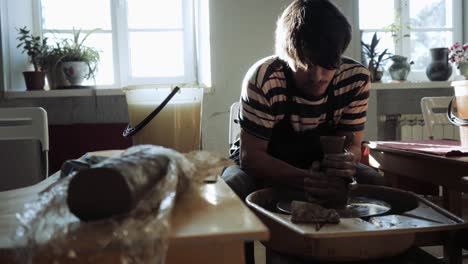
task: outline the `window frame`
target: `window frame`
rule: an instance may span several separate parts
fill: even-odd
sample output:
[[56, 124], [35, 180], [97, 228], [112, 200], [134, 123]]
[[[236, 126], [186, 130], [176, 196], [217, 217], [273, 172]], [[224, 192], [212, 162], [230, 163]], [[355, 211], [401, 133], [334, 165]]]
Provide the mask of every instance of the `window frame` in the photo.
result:
[[[181, 0], [182, 6], [182, 16], [184, 59], [184, 75], [172, 77], [156, 77], [142, 78], [131, 76], [130, 67], [130, 52], [128, 36], [128, 26], [126, 12], [126, 0], [108, 0], [110, 4], [111, 29], [100, 30], [96, 33], [111, 33], [112, 37], [113, 57], [113, 67], [114, 79], [112, 84], [97, 84], [95, 89], [103, 89], [122, 88], [128, 86], [141, 86], [168, 87], [174, 85], [182, 85], [198, 87], [206, 86], [202, 81], [198, 68], [208, 65], [211, 70], [210, 61], [204, 61], [202, 66], [197, 55], [200, 49], [200, 41], [196, 38], [199, 16], [194, 7], [198, 7], [203, 0]], [[16, 33], [15, 28], [26, 25], [30, 28], [34, 34], [43, 36], [47, 29], [43, 30], [41, 0], [20, 0], [14, 4], [2, 0], [0, 5], [1, 39], [2, 43], [1, 48], [3, 72], [3, 90], [8, 91], [21, 90], [24, 85], [23, 77], [17, 75], [27, 68], [23, 66], [28, 64], [26, 56], [16, 49]], [[16, 12], [20, 6], [26, 8], [20, 17], [8, 17], [9, 11]], [[62, 30], [49, 29], [59, 33], [72, 33], [72, 29]], [[209, 49], [209, 39], [208, 46], [204, 47]], [[81, 30], [87, 33], [88, 30]]]
[[[196, 69], [195, 54], [196, 50], [195, 47], [196, 45], [194, 35], [195, 22], [193, 10], [193, 0], [182, 0], [182, 9], [183, 13], [182, 17], [183, 21], [184, 69], [184, 76], [180, 77], [135, 77], [131, 76], [131, 72], [129, 67], [131, 59], [130, 54], [129, 40], [128, 35], [127, 8], [126, 1], [115, 1], [109, 0], [111, 3], [111, 13], [116, 14], [112, 16], [112, 27], [117, 29], [113, 33], [114, 53], [114, 60], [119, 59], [118, 63], [119, 67], [117, 72], [120, 79], [121, 86], [136, 85], [148, 85], [152, 84], [163, 85], [169, 85], [175, 83], [197, 83], [197, 79], [195, 75]], [[115, 19], [118, 17], [122, 17], [124, 19]]]
[[[453, 42], [463, 42], [463, 6], [461, 0], [452, 0], [452, 27], [442, 28], [433, 28], [427, 27], [420, 29], [409, 29], [405, 26], [410, 23], [409, 0], [394, 0], [395, 11], [398, 15], [399, 21], [393, 21], [399, 25], [401, 29], [398, 33], [399, 42], [394, 46], [396, 54], [402, 55], [411, 58], [411, 38], [408, 36], [413, 32], [444, 31], [451, 30]], [[356, 3], [357, 25], [359, 29], [359, 42], [362, 38], [362, 33], [371, 33], [375, 32], [382, 33], [388, 32], [382, 28], [362, 29], [359, 26], [359, 20], [360, 14], [358, 1]], [[407, 79], [411, 81], [429, 81], [424, 71], [414, 71], [413, 69]], [[389, 63], [387, 63], [385, 68], [389, 68]], [[452, 74], [452, 79], [453, 77], [455, 74]]]

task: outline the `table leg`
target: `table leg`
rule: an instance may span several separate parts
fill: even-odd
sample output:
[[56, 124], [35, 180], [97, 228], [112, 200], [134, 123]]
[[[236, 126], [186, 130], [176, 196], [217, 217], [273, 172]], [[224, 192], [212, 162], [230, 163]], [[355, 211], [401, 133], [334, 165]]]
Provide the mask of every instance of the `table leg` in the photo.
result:
[[[463, 262], [462, 257], [462, 246], [460, 242], [459, 235], [458, 231], [449, 231], [445, 239], [444, 246], [444, 256], [447, 263], [454, 264], [460, 264]], [[462, 217], [462, 196], [461, 192], [451, 190], [446, 187], [443, 187], [443, 203], [445, 208], [449, 211], [458, 216]]]
[[444, 254], [445, 262], [451, 264], [461, 264], [463, 263], [462, 254], [462, 247], [459, 238], [459, 231], [449, 231], [446, 236], [445, 239], [443, 247], [444, 247]]
[[462, 196], [461, 192], [451, 190], [445, 187], [443, 187], [443, 202], [444, 208], [451, 212], [452, 213], [460, 217], [462, 217], [462, 207], [463, 209], [462, 202]]
[[292, 256], [282, 253], [273, 251], [267, 247], [266, 250], [266, 264], [306, 264], [315, 263], [320, 264], [320, 262], [318, 261], [311, 262], [309, 259], [309, 261], [305, 260], [301, 260], [300, 258]]

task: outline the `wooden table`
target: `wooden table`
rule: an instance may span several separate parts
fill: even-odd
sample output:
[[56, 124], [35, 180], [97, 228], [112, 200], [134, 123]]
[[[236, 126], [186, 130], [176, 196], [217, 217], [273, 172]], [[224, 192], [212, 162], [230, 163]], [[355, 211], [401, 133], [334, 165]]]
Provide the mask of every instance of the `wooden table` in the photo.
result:
[[391, 180], [393, 187], [399, 188], [399, 179], [406, 177], [433, 184], [443, 186], [443, 197], [444, 207], [451, 212], [462, 217], [462, 205], [461, 192], [468, 192], [468, 185], [464, 178], [468, 173], [468, 156], [449, 157], [418, 152], [399, 149], [382, 146], [375, 142], [371, 142], [365, 145], [370, 148], [370, 166], [377, 168], [384, 172], [385, 176]]
[[[166, 263], [226, 263], [231, 264], [244, 263], [244, 241], [265, 240], [269, 239], [269, 230], [232, 191], [220, 177], [215, 183], [205, 184], [191, 188], [178, 199], [172, 213], [171, 228]], [[11, 237], [12, 232], [16, 229], [17, 223], [14, 214], [22, 209], [24, 203], [37, 199], [37, 194], [58, 179], [58, 172], [44, 181], [34, 186], [1, 193], [0, 194], [0, 263], [11, 263], [11, 249], [15, 247]]]
[[[468, 185], [464, 177], [468, 176], [468, 156], [449, 157], [418, 152], [387, 147], [380, 145], [378, 141], [365, 144], [370, 150], [369, 162], [372, 167], [377, 168], [384, 172], [384, 175], [390, 179], [392, 183], [392, 187], [400, 188], [399, 180], [406, 177], [424, 182], [435, 184], [443, 187], [443, 206], [452, 213], [461, 217], [463, 212], [462, 199], [462, 192], [468, 192]], [[461, 248], [468, 248], [468, 242], [464, 237], [464, 230], [448, 233], [445, 239], [444, 256], [453, 256], [454, 259], [449, 259], [449, 263], [461, 263]]]
[[215, 184], [204, 184], [198, 188], [192, 189], [182, 196], [176, 205], [172, 216], [170, 241], [166, 263], [194, 263], [198, 264], [215, 263], [225, 263], [229, 264], [244, 263], [244, 241], [263, 240], [268, 240], [269, 232], [267, 228], [234, 193], [220, 177]]

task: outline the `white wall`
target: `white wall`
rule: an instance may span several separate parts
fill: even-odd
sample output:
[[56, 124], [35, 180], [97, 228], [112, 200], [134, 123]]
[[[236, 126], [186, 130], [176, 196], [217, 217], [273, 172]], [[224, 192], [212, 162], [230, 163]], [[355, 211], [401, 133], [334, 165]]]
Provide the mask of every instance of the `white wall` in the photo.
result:
[[[463, 16], [462, 14], [463, 29], [467, 29], [468, 29], [468, 1], [464, 0], [462, 2]], [[468, 42], [468, 34], [465, 30], [462, 31], [464, 43]]]
[[345, 53], [345, 55], [353, 58], [359, 61], [360, 55], [361, 54], [360, 35], [358, 28], [359, 28], [358, 12], [357, 8], [358, 4], [358, 0], [331, 0], [344, 14], [348, 19], [353, 29], [352, 39]]
[[[14, 89], [23, 90], [26, 88], [23, 78], [22, 71], [31, 70], [33, 66], [28, 62], [28, 56], [22, 53], [22, 49], [16, 49], [18, 42], [18, 31], [16, 30], [26, 26], [33, 32], [37, 32], [33, 26], [33, 12], [31, 2], [30, 0], [17, 0], [13, 1], [5, 1], [0, 4], [0, 15], [2, 15], [2, 22], [6, 25], [1, 29], [5, 31], [1, 34], [8, 39], [1, 44], [5, 45], [5, 50], [12, 50], [12, 52], [8, 54], [3, 58], [8, 66], [4, 68], [9, 72], [9, 82], [22, 85], [19, 87], [14, 87]], [[18, 16], [13, 14], [21, 14], [26, 13], [30, 15], [24, 15]]]
[[203, 114], [203, 144], [205, 149], [219, 152], [225, 154], [228, 150], [228, 130], [229, 108], [232, 103], [239, 100], [242, 79], [250, 66], [258, 59], [273, 54], [274, 41], [274, 31], [277, 18], [284, 7], [292, 1], [289, 0], [211, 0], [210, 5], [211, 55], [212, 63], [212, 80], [214, 92], [205, 96]]

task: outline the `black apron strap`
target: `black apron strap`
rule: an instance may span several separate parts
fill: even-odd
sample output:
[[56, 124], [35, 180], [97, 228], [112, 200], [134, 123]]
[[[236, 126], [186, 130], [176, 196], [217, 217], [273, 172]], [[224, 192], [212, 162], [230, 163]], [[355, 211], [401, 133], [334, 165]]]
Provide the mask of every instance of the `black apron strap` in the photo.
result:
[[328, 86], [327, 89], [327, 106], [326, 121], [327, 125], [333, 128], [335, 128], [334, 120], [334, 116], [335, 108], [334, 110], [335, 102], [334, 87], [332, 83], [333, 83], [333, 79]]
[[287, 106], [285, 111], [285, 115], [283, 119], [284, 120], [290, 121], [290, 118], [292, 111], [294, 91], [296, 88], [296, 86], [292, 70], [287, 63], [284, 67], [284, 72], [286, 80], [286, 88]]

